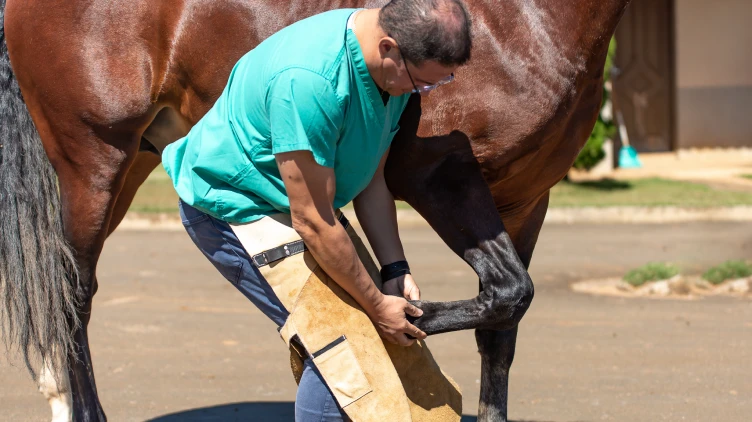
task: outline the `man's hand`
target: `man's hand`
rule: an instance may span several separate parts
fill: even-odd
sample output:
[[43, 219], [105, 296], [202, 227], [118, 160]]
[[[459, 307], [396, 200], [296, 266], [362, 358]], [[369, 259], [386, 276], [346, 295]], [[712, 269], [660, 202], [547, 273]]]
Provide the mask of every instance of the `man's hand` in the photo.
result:
[[374, 324], [381, 337], [390, 342], [396, 344], [403, 346], [409, 346], [413, 344], [415, 340], [407, 338], [406, 333], [417, 339], [422, 339], [426, 338], [426, 334], [422, 331], [407, 321], [405, 314], [415, 317], [419, 317], [423, 314], [422, 310], [407, 302], [404, 298], [386, 295], [383, 295], [380, 302], [375, 306], [369, 316]]
[[400, 276], [390, 280], [383, 281], [382, 292], [387, 295], [397, 296], [401, 296], [408, 300], [420, 300], [420, 291], [411, 274], [405, 274], [407, 275]]

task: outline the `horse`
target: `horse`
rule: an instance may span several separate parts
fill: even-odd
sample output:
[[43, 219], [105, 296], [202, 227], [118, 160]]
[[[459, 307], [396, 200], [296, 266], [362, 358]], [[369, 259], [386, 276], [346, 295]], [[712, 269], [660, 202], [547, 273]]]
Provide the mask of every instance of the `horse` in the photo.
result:
[[[230, 1], [192, 0], [0, 0], [2, 26], [0, 53], [0, 281], [5, 344], [17, 346], [52, 407], [54, 420], [107, 420], [97, 394], [87, 331], [97, 286], [96, 265], [106, 239], [121, 222], [137, 190], [160, 161], [159, 150], [183, 136], [207, 112], [222, 91], [234, 62], [264, 39], [297, 20], [334, 8], [379, 7], [386, 0], [234, 0]], [[404, 113], [386, 165], [387, 184], [395, 197], [417, 209], [444, 242], [478, 274], [479, 295], [473, 299], [450, 302], [415, 302], [425, 313], [414, 323], [429, 335], [473, 328], [482, 363], [479, 421], [507, 421], [508, 372], [514, 357], [517, 328], [535, 293], [528, 269], [548, 205], [550, 189], [566, 175], [593, 127], [602, 102], [603, 70], [608, 44], [630, 0], [465, 0], [473, 20], [474, 48], [472, 62], [456, 71], [456, 81], [428, 97], [412, 96]]]

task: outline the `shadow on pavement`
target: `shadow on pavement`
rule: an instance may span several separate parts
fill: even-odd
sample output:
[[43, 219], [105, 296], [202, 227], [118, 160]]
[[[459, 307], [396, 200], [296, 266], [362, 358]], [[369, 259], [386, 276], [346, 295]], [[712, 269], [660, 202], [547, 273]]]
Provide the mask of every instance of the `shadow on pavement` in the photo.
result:
[[253, 421], [276, 422], [289, 422], [294, 420], [294, 402], [244, 402], [242, 403], [234, 403], [202, 408], [187, 410], [157, 417], [149, 420], [149, 422], [198, 422], [231, 421]]
[[[477, 416], [462, 415], [461, 422], [477, 422], [478, 420]], [[508, 422], [543, 422], [545, 421], [527, 420], [511, 420]]]
[[600, 191], [608, 191], [625, 190], [630, 189], [634, 186], [628, 181], [624, 181], [607, 178], [599, 180], [588, 181], [574, 182], [568, 182], [569, 184], [587, 188]]
[[[243, 403], [234, 403], [182, 411], [149, 419], [148, 422], [190, 422], [247, 421], [282, 422], [289, 422], [294, 421], [294, 402], [245, 402]], [[463, 415], [460, 422], [477, 422], [477, 416]], [[534, 422], [532, 421], [517, 421], [521, 422]]]

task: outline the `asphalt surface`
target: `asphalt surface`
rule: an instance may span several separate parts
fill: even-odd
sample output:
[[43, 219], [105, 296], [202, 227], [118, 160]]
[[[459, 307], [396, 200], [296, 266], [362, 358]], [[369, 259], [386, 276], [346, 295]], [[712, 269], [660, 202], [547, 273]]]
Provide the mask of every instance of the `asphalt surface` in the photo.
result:
[[[615, 276], [649, 261], [673, 261], [694, 274], [730, 258], [752, 258], [752, 223], [692, 223], [668, 225], [546, 225], [540, 237], [531, 270], [537, 294], [521, 325], [516, 356], [511, 375], [510, 418], [519, 421], [709, 421], [748, 421], [752, 415], [752, 299], [720, 298], [686, 301], [593, 297], [570, 292], [568, 284], [584, 279]], [[115, 233], [105, 246], [99, 269], [100, 288], [95, 300], [90, 332], [97, 382], [102, 403], [111, 421], [291, 421], [296, 387], [288, 367], [286, 351], [273, 325], [217, 273], [182, 232], [127, 231]], [[415, 227], [401, 231], [406, 251], [425, 300], [453, 300], [473, 297], [477, 291], [477, 281], [470, 269], [447, 249], [429, 228]], [[476, 420], [480, 365], [472, 331], [430, 337], [429, 346], [444, 370], [458, 381], [464, 393], [464, 422]], [[17, 359], [0, 363], [0, 421], [49, 420], [49, 408]]]

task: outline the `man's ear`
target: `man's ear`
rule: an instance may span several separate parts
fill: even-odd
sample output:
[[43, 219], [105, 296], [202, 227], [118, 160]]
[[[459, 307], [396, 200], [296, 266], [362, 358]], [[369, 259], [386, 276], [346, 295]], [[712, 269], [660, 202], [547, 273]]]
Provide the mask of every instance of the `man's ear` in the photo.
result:
[[379, 52], [382, 58], [391, 54], [392, 54], [394, 49], [398, 47], [397, 43], [393, 38], [389, 37], [385, 37], [380, 40], [378, 45], [379, 47]]

